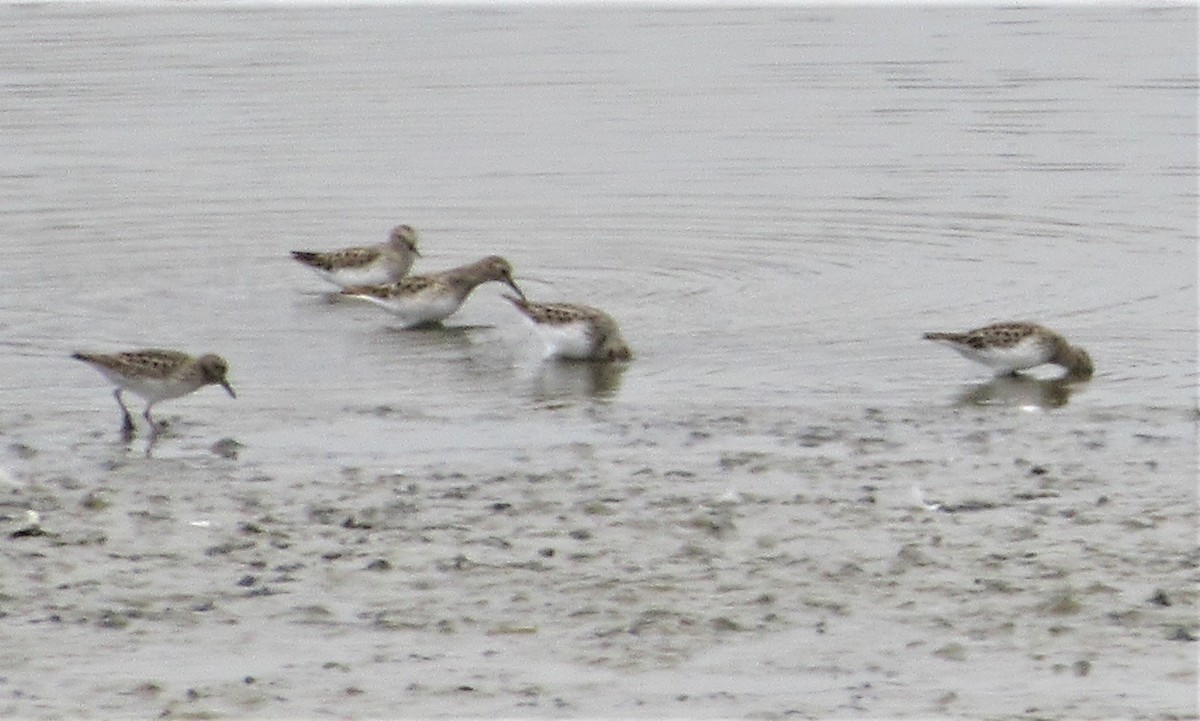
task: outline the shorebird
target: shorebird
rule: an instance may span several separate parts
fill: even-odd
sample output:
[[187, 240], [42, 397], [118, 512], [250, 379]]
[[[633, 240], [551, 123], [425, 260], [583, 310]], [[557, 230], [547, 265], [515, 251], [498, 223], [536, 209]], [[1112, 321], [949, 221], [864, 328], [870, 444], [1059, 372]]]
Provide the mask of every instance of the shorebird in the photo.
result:
[[632, 353], [622, 337], [614, 319], [605, 312], [590, 306], [567, 303], [535, 303], [519, 297], [504, 294], [506, 298], [528, 319], [545, 344], [546, 357], [573, 360], [609, 361], [630, 360]]
[[1047, 363], [1056, 364], [1066, 369], [1068, 378], [1089, 379], [1094, 371], [1092, 360], [1084, 349], [1072, 345], [1061, 335], [1038, 324], [1026, 322], [1002, 322], [963, 332], [931, 332], [924, 335], [925, 339], [944, 343], [966, 357], [995, 369], [1000, 374], [1010, 374]]
[[491, 281], [503, 282], [523, 298], [523, 293], [513, 280], [511, 264], [500, 256], [490, 256], [478, 261], [431, 275], [409, 276], [391, 284], [350, 286], [342, 290], [341, 294], [361, 299], [379, 305], [399, 317], [403, 326], [408, 328], [438, 323], [455, 313], [477, 285]]
[[116, 386], [114, 395], [123, 413], [122, 433], [127, 439], [133, 436], [134, 426], [131, 415], [122, 398], [122, 391], [127, 390], [147, 401], [143, 416], [150, 426], [152, 435], [158, 433], [159, 427], [151, 416], [151, 409], [158, 402], [187, 395], [206, 385], [215, 384], [224, 388], [230, 396], [237, 398], [227, 379], [228, 363], [219, 356], [210, 354], [194, 357], [176, 350], [147, 349], [111, 354], [76, 352], [72, 357], [90, 364]]
[[355, 247], [325, 252], [303, 251], [291, 251], [292, 257], [309, 268], [328, 281], [344, 288], [355, 285], [379, 284], [396, 282], [405, 276], [411, 268], [415, 258], [420, 256], [417, 246], [417, 231], [408, 225], [399, 225], [391, 230], [388, 242], [369, 246]]

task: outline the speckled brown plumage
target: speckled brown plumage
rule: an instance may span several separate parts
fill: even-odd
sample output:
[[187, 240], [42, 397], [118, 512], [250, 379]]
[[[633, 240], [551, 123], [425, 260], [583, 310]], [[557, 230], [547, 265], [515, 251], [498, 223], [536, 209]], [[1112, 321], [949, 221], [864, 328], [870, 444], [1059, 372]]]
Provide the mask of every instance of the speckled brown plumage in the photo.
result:
[[295, 250], [290, 252], [294, 259], [316, 271], [328, 280], [344, 287], [348, 285], [395, 282], [404, 277], [420, 254], [417, 247], [417, 232], [410, 225], [399, 225], [392, 229], [388, 241], [377, 245], [353, 247], [324, 252]]
[[210, 354], [194, 357], [180, 351], [160, 349], [147, 349], [109, 354], [76, 352], [72, 357], [90, 364], [117, 386], [114, 395], [123, 413], [123, 432], [127, 437], [133, 434], [133, 421], [122, 399], [122, 390], [128, 390], [143, 398], [147, 404], [143, 415], [155, 433], [158, 428], [151, 415], [151, 409], [158, 402], [186, 395], [206, 385], [221, 385], [232, 398], [237, 396], [227, 379], [228, 363], [219, 356]]
[[1046, 363], [1060, 365], [1074, 378], [1089, 378], [1094, 372], [1091, 358], [1083, 349], [1072, 345], [1060, 334], [1036, 323], [1011, 321], [992, 324], [964, 332], [932, 332], [924, 334], [924, 339], [943, 342], [966, 357], [994, 368], [1001, 372], [1011, 373]]
[[453, 314], [477, 286], [488, 281], [502, 282], [519, 295], [524, 295], [513, 279], [511, 263], [499, 256], [489, 256], [478, 261], [434, 274], [406, 277], [394, 283], [375, 285], [356, 285], [343, 288], [341, 294], [373, 302], [396, 314], [408, 327], [437, 323]]
[[[633, 355], [620, 333], [617, 323], [610, 315], [594, 307], [571, 303], [537, 303], [505, 294], [508, 300], [537, 327], [541, 329], [549, 355], [568, 359], [613, 361], [630, 359]], [[570, 327], [579, 327], [579, 334], [574, 337], [569, 332]]]

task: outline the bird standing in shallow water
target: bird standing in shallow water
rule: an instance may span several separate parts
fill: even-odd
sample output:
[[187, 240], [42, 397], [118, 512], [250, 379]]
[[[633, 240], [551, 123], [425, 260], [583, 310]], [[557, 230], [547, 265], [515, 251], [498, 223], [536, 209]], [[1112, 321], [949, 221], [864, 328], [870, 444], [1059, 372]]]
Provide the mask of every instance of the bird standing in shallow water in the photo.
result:
[[292, 257], [332, 283], [344, 288], [355, 285], [393, 283], [404, 277], [411, 268], [416, 257], [420, 256], [417, 246], [417, 232], [409, 225], [399, 225], [391, 230], [388, 242], [375, 245], [349, 248], [326, 252], [302, 251], [291, 251]]
[[491, 281], [503, 282], [523, 298], [523, 293], [513, 280], [511, 264], [500, 256], [490, 256], [478, 261], [431, 275], [409, 276], [391, 284], [351, 286], [342, 290], [341, 294], [361, 299], [379, 305], [399, 317], [403, 326], [408, 328], [439, 323], [457, 311], [473, 290], [480, 284]]
[[150, 427], [152, 436], [160, 429], [151, 416], [151, 409], [158, 402], [184, 396], [206, 385], [215, 384], [224, 388], [230, 396], [237, 398], [227, 379], [228, 365], [219, 355], [207, 354], [195, 358], [185, 353], [172, 350], [148, 349], [112, 354], [76, 352], [72, 357], [90, 364], [117, 386], [114, 395], [123, 413], [122, 433], [126, 440], [132, 437], [134, 429], [132, 417], [122, 398], [122, 390], [128, 390], [147, 402], [143, 415]]
[[621, 335], [614, 319], [605, 312], [589, 306], [566, 303], [537, 303], [513, 296], [504, 295], [531, 323], [546, 345], [546, 357], [576, 360], [609, 361], [622, 361], [631, 359], [631, 351]]
[[925, 339], [944, 343], [966, 357], [995, 369], [1000, 374], [1010, 374], [1047, 363], [1056, 364], [1066, 369], [1068, 378], [1083, 380], [1091, 377], [1094, 371], [1092, 360], [1084, 349], [1072, 345], [1061, 335], [1038, 324], [1026, 322], [1002, 322], [963, 332], [933, 332], [924, 334]]

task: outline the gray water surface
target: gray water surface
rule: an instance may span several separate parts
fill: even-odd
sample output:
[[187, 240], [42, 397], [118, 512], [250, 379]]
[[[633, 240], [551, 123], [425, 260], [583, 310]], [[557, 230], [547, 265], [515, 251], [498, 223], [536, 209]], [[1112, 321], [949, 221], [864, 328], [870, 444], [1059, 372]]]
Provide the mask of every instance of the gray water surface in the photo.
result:
[[1008, 318], [1040, 319], [1091, 350], [1100, 369], [1086, 400], [1090, 405], [1191, 405], [1195, 364], [1195, 102], [1192, 9], [719, 8], [131, 8], [119, 6], [28, 5], [3, 9], [3, 179], [7, 412], [69, 417], [81, 431], [109, 418], [92, 371], [64, 360], [69, 349], [164, 345], [226, 354], [242, 393], [235, 408], [205, 393], [189, 401], [189, 417], [217, 414], [235, 436], [370, 401], [430, 410], [464, 403], [481, 412], [519, 408], [538, 385], [525, 382], [531, 341], [493, 286], [481, 289], [453, 323], [491, 328], [427, 337], [387, 332], [388, 318], [375, 308], [325, 305], [321, 283], [287, 258], [287, 250], [376, 242], [398, 221], [423, 231], [423, 272], [498, 252], [510, 258], [533, 298], [592, 302], [618, 317], [640, 357], [621, 377], [614, 401], [669, 409], [678, 402], [841, 406], [943, 403], [949, 390], [986, 372], [918, 339], [924, 330], [965, 328]]

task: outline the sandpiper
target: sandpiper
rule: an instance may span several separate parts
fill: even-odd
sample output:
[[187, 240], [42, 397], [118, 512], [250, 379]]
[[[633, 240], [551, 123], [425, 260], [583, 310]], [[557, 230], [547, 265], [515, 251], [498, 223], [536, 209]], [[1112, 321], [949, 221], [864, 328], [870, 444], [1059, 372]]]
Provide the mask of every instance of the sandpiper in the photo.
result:
[[573, 360], [610, 361], [622, 361], [631, 359], [631, 352], [621, 335], [614, 319], [606, 313], [596, 308], [584, 305], [565, 303], [537, 303], [505, 294], [506, 298], [529, 320], [545, 344], [546, 357]]
[[135, 430], [132, 417], [122, 398], [122, 390], [128, 390], [146, 401], [144, 415], [153, 435], [160, 429], [151, 416], [151, 409], [158, 402], [183, 396], [209, 384], [221, 385], [232, 397], [237, 397], [226, 377], [229, 364], [219, 356], [211, 354], [194, 357], [180, 351], [156, 349], [148, 349], [110, 354], [75, 352], [72, 357], [90, 364], [117, 386], [114, 395], [123, 413], [122, 433], [128, 440]]
[[511, 264], [500, 256], [490, 256], [475, 262], [431, 275], [409, 276], [391, 284], [353, 286], [343, 289], [340, 293], [380, 305], [399, 317], [403, 326], [408, 328], [439, 323], [457, 311], [468, 296], [479, 285], [490, 280], [505, 283], [520, 296], [524, 295], [513, 279]]
[[356, 285], [393, 283], [404, 277], [411, 268], [415, 258], [420, 256], [417, 246], [417, 231], [409, 225], [399, 225], [392, 229], [388, 241], [377, 245], [347, 248], [328, 252], [291, 251], [292, 257], [329, 281], [344, 288]]
[[1056, 364], [1066, 369], [1068, 378], [1089, 379], [1094, 370], [1091, 358], [1084, 349], [1072, 345], [1061, 335], [1038, 324], [1026, 322], [1002, 322], [961, 333], [951, 332], [931, 332], [924, 335], [924, 339], [942, 342], [966, 357], [995, 369], [1000, 374], [1011, 374], [1046, 363]]

